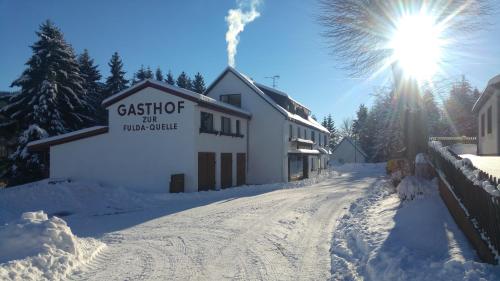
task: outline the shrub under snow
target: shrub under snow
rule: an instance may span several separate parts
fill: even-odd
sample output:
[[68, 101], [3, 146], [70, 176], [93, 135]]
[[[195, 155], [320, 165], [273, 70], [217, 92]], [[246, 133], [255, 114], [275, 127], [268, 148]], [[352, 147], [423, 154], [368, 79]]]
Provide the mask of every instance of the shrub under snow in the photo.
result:
[[397, 188], [397, 192], [400, 199], [404, 201], [409, 201], [415, 199], [419, 199], [423, 198], [427, 194], [432, 193], [434, 189], [431, 187], [432, 182], [415, 176], [407, 176], [398, 184]]
[[84, 239], [76, 237], [67, 225], [65, 221], [57, 217], [48, 218], [47, 214], [42, 211], [23, 213], [20, 219], [4, 225], [0, 227], [0, 280], [59, 280], [63, 278], [77, 266], [88, 262], [98, 251], [104, 247], [104, 244], [94, 239], [88, 238]]

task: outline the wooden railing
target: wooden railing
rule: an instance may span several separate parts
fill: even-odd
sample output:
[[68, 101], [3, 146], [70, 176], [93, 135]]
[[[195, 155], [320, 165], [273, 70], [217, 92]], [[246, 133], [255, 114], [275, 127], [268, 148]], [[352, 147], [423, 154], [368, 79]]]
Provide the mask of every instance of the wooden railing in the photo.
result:
[[[478, 176], [473, 180], [469, 177], [458, 167], [452, 162], [463, 159], [448, 148], [448, 150], [455, 159], [450, 159], [442, 154], [443, 153], [431, 145], [429, 148], [429, 153], [430, 159], [435, 168], [439, 170], [445, 177], [451, 188], [468, 214], [470, 220], [483, 235], [483, 239], [489, 240], [489, 244], [493, 247], [492, 252], [500, 252], [500, 191], [495, 189], [498, 186], [498, 180], [490, 175], [482, 171], [476, 172]], [[490, 185], [488, 190], [483, 187], [484, 181], [488, 181]], [[469, 163], [468, 170], [478, 170]], [[492, 185], [494, 189], [490, 189]]]
[[455, 144], [477, 144], [477, 138], [475, 137], [469, 137], [463, 136], [461, 137], [430, 137], [429, 140], [432, 141], [437, 141], [441, 142], [443, 146], [449, 146]]

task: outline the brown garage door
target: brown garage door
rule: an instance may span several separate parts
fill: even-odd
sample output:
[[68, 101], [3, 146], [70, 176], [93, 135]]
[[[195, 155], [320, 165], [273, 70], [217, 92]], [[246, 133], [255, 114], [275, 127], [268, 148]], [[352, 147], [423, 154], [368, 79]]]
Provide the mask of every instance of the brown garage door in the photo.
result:
[[225, 188], [233, 186], [232, 185], [232, 154], [230, 153], [221, 153], [221, 188]]
[[215, 153], [207, 152], [198, 152], [198, 191], [204, 191], [212, 189], [213, 191], [215, 188]]
[[246, 154], [244, 153], [238, 153], [237, 156], [237, 184], [238, 186], [246, 184]]

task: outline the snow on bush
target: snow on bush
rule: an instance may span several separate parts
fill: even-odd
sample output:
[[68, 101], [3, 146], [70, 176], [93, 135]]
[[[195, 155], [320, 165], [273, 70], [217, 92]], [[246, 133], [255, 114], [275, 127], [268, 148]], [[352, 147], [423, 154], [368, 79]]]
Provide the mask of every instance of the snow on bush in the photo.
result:
[[431, 182], [419, 177], [413, 176], [407, 176], [401, 181], [397, 187], [397, 192], [400, 199], [404, 201], [410, 201], [415, 199], [419, 199], [423, 198], [427, 194], [431, 194], [434, 190], [431, 185]]
[[103, 248], [104, 244], [94, 239], [88, 238], [83, 239], [75, 236], [64, 220], [57, 217], [48, 218], [46, 213], [41, 211], [23, 213], [20, 219], [0, 227], [0, 280], [60, 280], [78, 266], [86, 263], [90, 260]]

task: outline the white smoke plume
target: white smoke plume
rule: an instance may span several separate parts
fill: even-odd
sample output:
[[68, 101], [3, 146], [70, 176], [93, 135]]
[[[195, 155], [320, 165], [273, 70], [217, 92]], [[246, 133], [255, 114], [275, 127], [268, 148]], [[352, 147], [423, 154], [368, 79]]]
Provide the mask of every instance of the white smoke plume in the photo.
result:
[[228, 63], [231, 67], [235, 67], [235, 56], [237, 52], [237, 48], [239, 41], [239, 35], [244, 29], [246, 25], [256, 19], [260, 14], [257, 9], [261, 1], [259, 0], [253, 0], [247, 1], [241, 0], [243, 1], [238, 1], [238, 9], [230, 9], [225, 19], [228, 25], [228, 29], [225, 38], [227, 43]]

